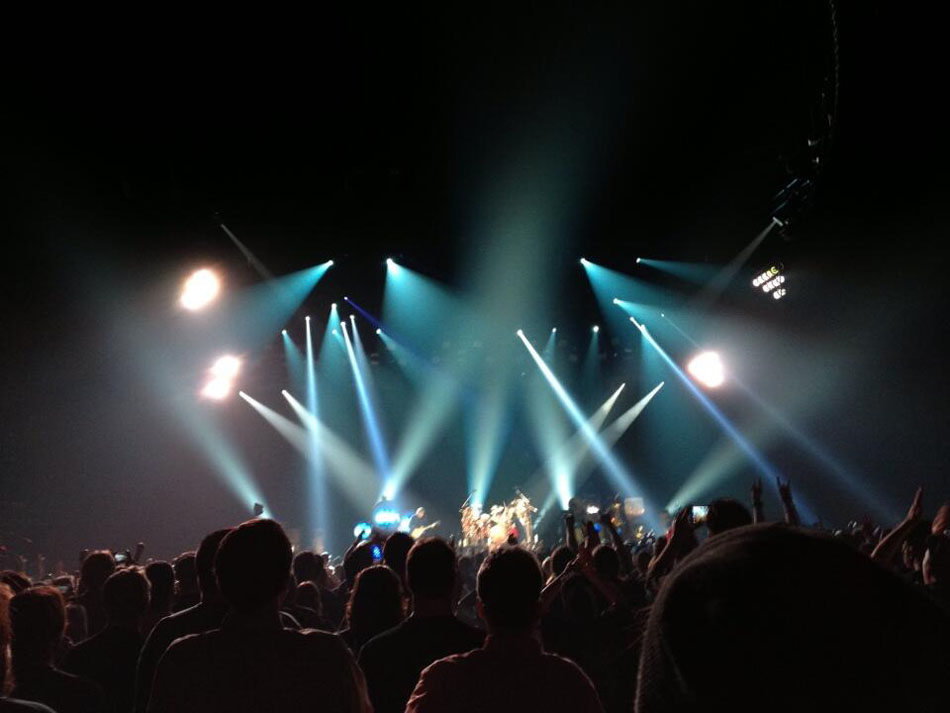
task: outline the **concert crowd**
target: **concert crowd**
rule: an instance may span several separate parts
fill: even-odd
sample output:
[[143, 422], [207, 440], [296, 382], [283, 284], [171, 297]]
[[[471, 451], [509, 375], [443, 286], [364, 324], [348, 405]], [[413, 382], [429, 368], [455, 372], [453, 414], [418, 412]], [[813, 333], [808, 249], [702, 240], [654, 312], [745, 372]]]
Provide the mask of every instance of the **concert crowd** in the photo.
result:
[[6, 551], [0, 594], [0, 712], [119, 713], [278, 711], [402, 712], [469, 711], [846, 711], [950, 711], [950, 504], [925, 512], [920, 489], [900, 523], [874, 524], [868, 517], [835, 531], [802, 524], [788, 483], [778, 483], [784, 519], [766, 522], [761, 483], [754, 483], [748, 504], [727, 497], [712, 501], [701, 518], [685, 507], [657, 537], [632, 537], [632, 530], [605, 511], [583, 520], [567, 513], [561, 543], [508, 542], [479, 548], [434, 536], [376, 532], [353, 543], [337, 564], [323, 553], [294, 550], [280, 523], [261, 517], [208, 534], [191, 550], [168, 561], [145, 559], [143, 545], [134, 552], [84, 551], [77, 572], [37, 573]]

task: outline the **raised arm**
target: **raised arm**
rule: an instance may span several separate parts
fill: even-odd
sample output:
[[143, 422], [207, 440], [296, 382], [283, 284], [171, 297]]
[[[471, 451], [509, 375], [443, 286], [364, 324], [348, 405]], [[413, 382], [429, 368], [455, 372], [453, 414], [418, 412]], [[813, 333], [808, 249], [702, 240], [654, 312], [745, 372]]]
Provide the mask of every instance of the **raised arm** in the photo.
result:
[[623, 574], [628, 576], [631, 575], [634, 569], [632, 557], [630, 552], [616, 528], [609, 514], [605, 512], [600, 512], [600, 524], [609, 534], [610, 538], [615, 550], [617, 551], [620, 563], [620, 569]]
[[698, 545], [690, 518], [692, 506], [687, 506], [680, 511], [674, 521], [670, 533], [668, 543], [662, 552], [651, 561], [647, 576], [648, 583], [653, 583], [672, 569], [676, 561], [687, 554]]
[[762, 501], [762, 483], [760, 477], [753, 481], [750, 491], [752, 503], [753, 517], [753, 522], [757, 524], [765, 522], [764, 511]]
[[566, 546], [574, 552], [578, 552], [579, 548], [575, 531], [575, 520], [573, 514], [569, 511], [565, 513], [564, 518], [566, 530]]
[[918, 487], [913, 501], [904, 519], [887, 535], [880, 541], [871, 554], [871, 558], [880, 562], [888, 567], [893, 567], [901, 550], [902, 546], [908, 535], [922, 515], [922, 497], [923, 491], [922, 487]]
[[797, 526], [801, 525], [799, 515], [795, 506], [791, 491], [790, 482], [786, 480], [784, 484], [778, 476], [776, 479], [780, 497], [782, 501], [785, 517], [785, 522], [790, 525]]

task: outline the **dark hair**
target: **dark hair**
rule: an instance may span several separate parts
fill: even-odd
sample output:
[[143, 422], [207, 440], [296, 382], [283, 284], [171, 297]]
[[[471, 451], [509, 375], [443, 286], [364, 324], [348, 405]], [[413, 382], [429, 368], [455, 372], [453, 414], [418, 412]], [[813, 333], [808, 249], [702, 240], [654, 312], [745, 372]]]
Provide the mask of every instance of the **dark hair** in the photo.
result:
[[368, 539], [359, 544], [345, 555], [343, 565], [344, 576], [346, 582], [352, 585], [361, 571], [373, 565], [374, 561], [372, 550], [372, 543]]
[[925, 551], [927, 560], [925, 570], [929, 579], [943, 586], [950, 584], [950, 536], [941, 533], [931, 535], [927, 538]]
[[178, 582], [179, 590], [187, 592], [193, 591], [197, 584], [196, 552], [189, 551], [181, 554], [175, 558], [172, 564], [176, 582]]
[[237, 611], [254, 611], [264, 606], [270, 601], [285, 592], [290, 571], [292, 555], [291, 545], [281, 526], [274, 520], [257, 518], [242, 524], [227, 534], [221, 542], [215, 560], [215, 572], [222, 597]]
[[210, 533], [203, 538], [195, 555], [195, 565], [199, 587], [203, 595], [214, 595], [217, 591], [217, 584], [214, 571], [215, 558], [221, 542], [227, 534], [231, 532], [231, 528], [217, 530]]
[[551, 556], [552, 567], [552, 571], [555, 576], [560, 575], [574, 558], [575, 554], [570, 548], [565, 545], [561, 545], [555, 549]]
[[[710, 539], [681, 561], [665, 580], [650, 612], [641, 656], [636, 710], [644, 712], [712, 709], [736, 711], [757, 710], [779, 689], [783, 694], [765, 709], [787, 711], [813, 708], [820, 697], [823, 709], [932, 711], [945, 709], [946, 643], [950, 630], [946, 616], [922, 593], [841, 541], [779, 524], [738, 528]], [[901, 652], [895, 657], [881, 652]]]
[[457, 578], [457, 565], [455, 553], [445, 541], [439, 538], [433, 537], [422, 539], [415, 543], [409, 552], [406, 564], [408, 588], [416, 598], [442, 599], [453, 595]]
[[145, 569], [145, 574], [151, 586], [152, 610], [163, 611], [170, 608], [174, 590], [175, 573], [172, 565], [165, 561], [156, 561], [148, 564]]
[[400, 532], [395, 532], [387, 540], [383, 549], [383, 557], [384, 561], [399, 577], [401, 581], [405, 581], [407, 557], [409, 552], [413, 546], [415, 541], [408, 533]]
[[753, 520], [751, 513], [743, 504], [733, 498], [719, 498], [709, 503], [706, 519], [707, 528], [710, 535], [716, 535], [731, 529], [752, 524]]
[[0, 582], [8, 586], [13, 594], [19, 593], [32, 586], [32, 582], [28, 576], [22, 573], [11, 570], [5, 570], [0, 573]]
[[110, 620], [135, 618], [143, 616], [148, 609], [150, 597], [150, 579], [137, 567], [130, 567], [119, 570], [109, 577], [103, 586], [103, 606]]
[[309, 581], [314, 582], [318, 581], [323, 562], [314, 552], [305, 550], [300, 552], [295, 555], [292, 564], [293, 574], [297, 582], [301, 583]]
[[650, 551], [646, 549], [641, 549], [636, 556], [636, 568], [642, 573], [646, 573], [649, 568], [649, 565], [652, 559], [652, 555]]
[[364, 643], [374, 636], [399, 624], [403, 619], [402, 592], [400, 581], [394, 572], [386, 565], [375, 565], [362, 570], [357, 577], [347, 607], [347, 619], [351, 633], [357, 642]]
[[322, 600], [319, 589], [316, 584], [308, 580], [297, 585], [295, 595], [295, 602], [296, 606], [308, 608], [316, 612], [322, 616], [323, 612]]
[[543, 582], [543, 577], [539, 563], [532, 553], [520, 547], [502, 546], [487, 557], [479, 570], [477, 584], [477, 595], [483, 606], [487, 622], [495, 628], [519, 630], [528, 628], [534, 624], [538, 615], [539, 600]]
[[619, 577], [620, 561], [617, 551], [611, 545], [601, 544], [596, 547], [593, 552], [593, 563], [595, 568], [599, 575], [605, 579], [611, 580], [615, 580]]
[[10, 611], [13, 661], [15, 670], [21, 663], [48, 659], [56, 645], [61, 641], [65, 628], [65, 602], [60, 592], [53, 586], [36, 586], [16, 594], [10, 601]]
[[81, 565], [79, 586], [80, 592], [100, 590], [108, 578], [117, 569], [113, 554], [106, 550], [99, 550], [90, 553], [85, 557]]

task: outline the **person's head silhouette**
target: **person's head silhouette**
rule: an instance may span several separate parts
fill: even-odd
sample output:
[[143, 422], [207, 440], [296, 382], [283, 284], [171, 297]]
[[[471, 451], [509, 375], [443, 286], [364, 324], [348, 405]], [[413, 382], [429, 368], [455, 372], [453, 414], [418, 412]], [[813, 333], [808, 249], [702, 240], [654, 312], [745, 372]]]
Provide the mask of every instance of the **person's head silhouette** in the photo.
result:
[[415, 604], [424, 601], [452, 601], [457, 593], [458, 572], [455, 553], [445, 541], [439, 538], [424, 538], [414, 544], [409, 552], [406, 564], [407, 582]]
[[706, 519], [706, 524], [709, 535], [713, 536], [731, 529], [752, 524], [753, 520], [751, 513], [743, 504], [733, 498], [719, 498], [709, 503]]
[[227, 534], [221, 542], [215, 560], [215, 572], [221, 595], [234, 610], [244, 613], [252, 613], [270, 608], [276, 609], [285, 592], [290, 574], [292, 555], [291, 545], [281, 526], [275, 521], [267, 519], [254, 519], [244, 523]]
[[150, 581], [139, 567], [131, 567], [117, 571], [107, 579], [103, 587], [103, 605], [110, 624], [120, 624], [135, 627], [139, 626], [148, 609], [150, 600]]
[[231, 527], [211, 532], [203, 538], [195, 555], [195, 564], [198, 584], [202, 600], [207, 602], [219, 599], [219, 592], [214, 569], [215, 559], [221, 542], [227, 534], [231, 532]]
[[10, 614], [12, 637], [12, 650], [14, 670], [25, 664], [38, 663], [51, 663], [55, 650], [63, 636], [66, 622], [65, 603], [59, 590], [50, 586], [37, 586], [16, 594], [10, 601]]
[[533, 629], [539, 616], [539, 603], [543, 577], [539, 563], [532, 553], [520, 547], [503, 546], [490, 554], [482, 564], [478, 574], [477, 589], [479, 611], [488, 624], [489, 631], [494, 634], [505, 633], [527, 633]]

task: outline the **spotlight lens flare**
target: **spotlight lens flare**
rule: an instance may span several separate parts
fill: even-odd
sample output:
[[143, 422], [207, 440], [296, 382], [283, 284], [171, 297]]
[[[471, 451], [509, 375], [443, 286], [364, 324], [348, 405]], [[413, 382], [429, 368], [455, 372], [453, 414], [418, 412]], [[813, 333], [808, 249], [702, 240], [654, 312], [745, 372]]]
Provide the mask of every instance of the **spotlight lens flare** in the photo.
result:
[[379, 335], [383, 334], [382, 333], [382, 330], [378, 328], [376, 330], [376, 334]]
[[687, 366], [687, 370], [697, 382], [708, 388], [717, 388], [723, 384], [725, 380], [725, 372], [724, 367], [718, 353], [709, 351], [700, 354], [693, 358]]
[[222, 400], [228, 397], [231, 393], [232, 385], [231, 380], [224, 378], [214, 378], [208, 382], [202, 390], [200, 395], [213, 400]]
[[599, 333], [600, 328], [599, 327], [598, 325], [594, 325], [592, 328], [593, 333]]
[[220, 280], [211, 269], [204, 268], [196, 271], [185, 282], [180, 299], [181, 306], [190, 311], [197, 311], [211, 303], [218, 295], [220, 291]]
[[241, 366], [241, 360], [234, 356], [228, 354], [217, 359], [212, 366], [210, 371], [213, 376], [219, 379], [232, 380], [236, 377], [240, 370]]

